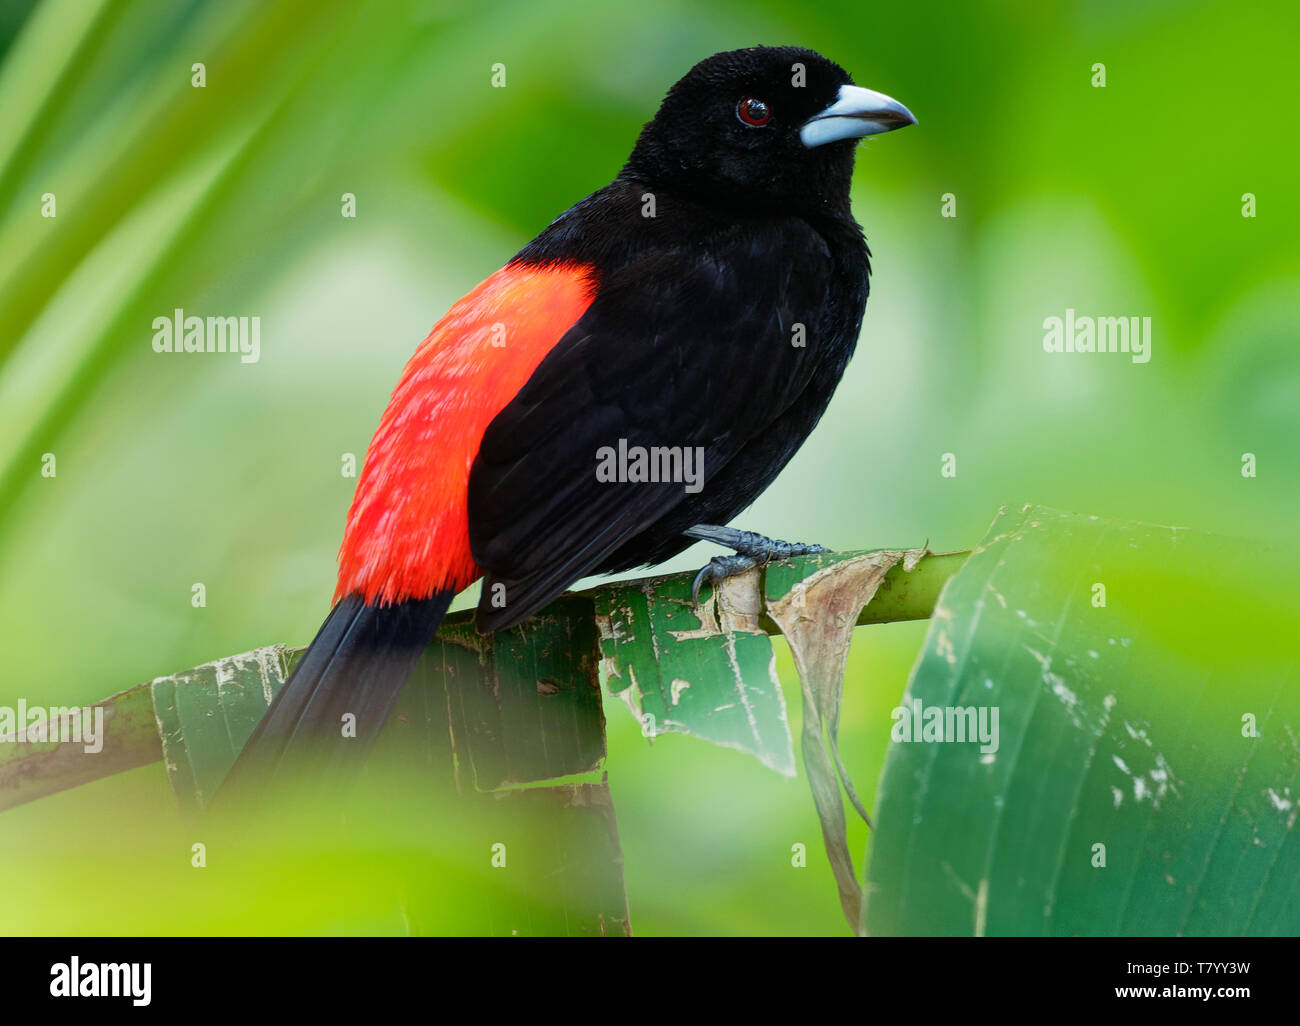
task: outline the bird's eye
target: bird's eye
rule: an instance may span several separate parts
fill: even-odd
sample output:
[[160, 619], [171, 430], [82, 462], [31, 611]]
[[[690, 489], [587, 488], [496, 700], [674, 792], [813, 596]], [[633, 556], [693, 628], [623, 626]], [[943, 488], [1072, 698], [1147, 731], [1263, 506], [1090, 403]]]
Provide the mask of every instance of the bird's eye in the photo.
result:
[[755, 98], [743, 98], [737, 106], [737, 115], [742, 122], [752, 127], [760, 127], [764, 125], [770, 120], [771, 114], [770, 108], [765, 102]]

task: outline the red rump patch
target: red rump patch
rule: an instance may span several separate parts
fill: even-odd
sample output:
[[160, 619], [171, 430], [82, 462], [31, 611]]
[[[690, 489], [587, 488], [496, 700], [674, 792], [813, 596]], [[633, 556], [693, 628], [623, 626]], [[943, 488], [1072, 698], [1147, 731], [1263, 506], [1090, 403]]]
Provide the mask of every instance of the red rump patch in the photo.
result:
[[342, 547], [336, 600], [356, 592], [370, 605], [425, 598], [438, 591], [463, 589], [482, 575], [470, 552], [467, 511], [469, 472], [488, 424], [515, 397], [544, 357], [586, 310], [593, 299], [589, 267], [572, 264], [537, 266], [510, 263], [458, 301], [435, 326], [408, 363], [370, 445], [349, 514]]

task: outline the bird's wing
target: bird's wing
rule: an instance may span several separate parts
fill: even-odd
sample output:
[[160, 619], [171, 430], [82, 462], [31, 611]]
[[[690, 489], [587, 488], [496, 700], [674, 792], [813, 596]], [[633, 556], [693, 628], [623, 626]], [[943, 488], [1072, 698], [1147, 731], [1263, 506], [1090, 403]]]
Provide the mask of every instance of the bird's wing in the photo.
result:
[[336, 601], [355, 593], [373, 605], [423, 599], [442, 591], [458, 592], [480, 576], [470, 550], [467, 514], [469, 469], [488, 424], [518, 393], [546, 355], [586, 311], [592, 300], [588, 266], [576, 263], [526, 264], [513, 262], [491, 276], [451, 307], [408, 362], [371, 442], [348, 517], [340, 561]]
[[475, 561], [488, 575], [478, 613], [479, 630], [499, 630], [526, 618], [594, 567], [607, 555], [688, 498], [687, 481], [610, 481], [597, 478], [599, 455], [657, 446], [703, 456], [703, 486], [797, 399], [815, 373], [818, 350], [816, 332], [832, 275], [831, 258], [823, 240], [805, 225], [786, 223], [761, 232], [749, 227], [725, 248], [725, 260], [713, 252], [660, 251], [642, 258], [602, 280], [592, 305], [538, 366], [525, 385], [488, 426], [471, 469], [469, 487], [470, 542]]

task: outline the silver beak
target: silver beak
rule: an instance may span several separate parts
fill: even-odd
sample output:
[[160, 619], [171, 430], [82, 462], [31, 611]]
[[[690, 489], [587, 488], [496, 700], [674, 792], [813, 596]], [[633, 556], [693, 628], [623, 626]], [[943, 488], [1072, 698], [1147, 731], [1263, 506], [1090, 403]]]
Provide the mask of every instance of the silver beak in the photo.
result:
[[800, 137], [805, 147], [812, 148], [831, 142], [848, 139], [857, 139], [886, 132], [917, 123], [915, 118], [905, 106], [892, 98], [876, 91], [852, 85], [845, 85], [840, 88], [836, 101], [805, 123], [800, 130]]

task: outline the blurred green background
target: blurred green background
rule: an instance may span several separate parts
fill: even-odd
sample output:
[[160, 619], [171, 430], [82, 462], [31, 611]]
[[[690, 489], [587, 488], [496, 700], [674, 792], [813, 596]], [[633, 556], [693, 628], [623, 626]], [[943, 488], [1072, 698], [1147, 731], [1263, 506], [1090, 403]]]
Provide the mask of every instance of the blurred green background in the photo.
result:
[[[1002, 502], [1023, 502], [1261, 538], [1293, 531], [1300, 494], [1300, 278], [1296, 54], [1300, 17], [1294, 3], [1156, 2], [792, 3], [701, 0], [662, 3], [252, 0], [0, 3], [0, 704], [87, 702], [164, 673], [273, 642], [306, 643], [327, 611], [342, 525], [355, 481], [340, 474], [343, 453], [362, 455], [405, 360], [445, 309], [572, 203], [609, 181], [669, 85], [708, 53], [754, 43], [811, 45], [916, 112], [919, 126], [860, 146], [853, 204], [875, 254], [873, 288], [858, 353], [822, 426], [740, 526], [842, 548], [974, 545]], [[384, 820], [362, 850], [319, 837], [312, 853], [258, 866], [189, 868], [193, 828], [176, 815], [161, 767], [154, 766], [3, 814], [0, 872], [24, 884], [0, 915], [2, 932], [402, 932], [406, 924], [387, 878], [421, 879], [426, 899], [460, 909], [455, 832]], [[843, 933], [806, 782], [779, 778], [745, 755], [673, 735], [648, 745], [618, 703], [609, 703], [609, 778], [619, 816], [633, 926], [639, 934]], [[841, 751], [869, 803], [896, 705], [926, 625], [862, 629], [850, 665]], [[154, 354], [151, 321], [174, 310], [262, 318], [261, 360]], [[1043, 353], [1043, 318], [1078, 313], [1153, 318], [1153, 357]], [[797, 683], [783, 654], [793, 725], [798, 730]], [[793, 842], [809, 845], [809, 869], [789, 867]], [[670, 566], [696, 567], [712, 552], [698, 547]], [[957, 476], [940, 476], [942, 454], [956, 454]], [[340, 216], [342, 194], [356, 195], [356, 218]], [[1257, 455], [1258, 477], [1241, 476], [1245, 452]], [[957, 217], [940, 216], [943, 194], [956, 195]], [[206, 585], [207, 607], [191, 606], [193, 583]], [[41, 476], [44, 453], [56, 454], [57, 477]], [[490, 87], [495, 63], [506, 65], [506, 88]], [[206, 87], [191, 86], [193, 63], [206, 65]], [[1256, 196], [1257, 217], [1242, 217], [1243, 193]], [[44, 194], [56, 195], [57, 217], [42, 217]]]

